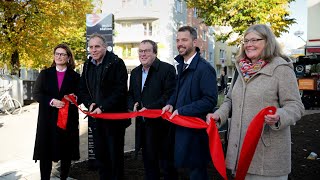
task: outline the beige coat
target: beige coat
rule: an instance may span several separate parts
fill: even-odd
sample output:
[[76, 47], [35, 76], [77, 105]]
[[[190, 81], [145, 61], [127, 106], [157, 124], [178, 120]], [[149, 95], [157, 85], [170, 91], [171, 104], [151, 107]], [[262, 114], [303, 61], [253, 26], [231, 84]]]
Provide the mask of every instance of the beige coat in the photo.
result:
[[[237, 165], [240, 151], [247, 129], [253, 117], [262, 109], [267, 106], [273, 106], [277, 107], [277, 113], [280, 117], [280, 124], [278, 127], [274, 126], [265, 125], [262, 135], [258, 143], [253, 159], [249, 168], [248, 173], [253, 174], [269, 176], [279, 176], [289, 174], [291, 170], [291, 140], [290, 125], [294, 125], [300, 119], [304, 112], [304, 108], [300, 97], [296, 78], [292, 67], [292, 63], [286, 61], [279, 57], [274, 59], [253, 76], [246, 84], [240, 73], [232, 89], [227, 95], [224, 102], [216, 112], [220, 116], [221, 124], [225, 124], [232, 104], [232, 116], [229, 127], [229, 139], [226, 160], [226, 165], [228, 169], [235, 170]], [[236, 69], [240, 72], [238, 64]]]

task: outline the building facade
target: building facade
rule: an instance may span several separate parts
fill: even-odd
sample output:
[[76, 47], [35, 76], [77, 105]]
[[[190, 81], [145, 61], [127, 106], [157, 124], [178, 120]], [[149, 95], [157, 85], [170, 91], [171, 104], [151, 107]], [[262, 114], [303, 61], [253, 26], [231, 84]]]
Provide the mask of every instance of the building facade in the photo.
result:
[[320, 0], [308, 0], [307, 3], [308, 11], [307, 22], [308, 20], [307, 27], [308, 34], [307, 32], [307, 48], [306, 46], [307, 55], [311, 55], [316, 56], [313, 58], [317, 58], [317, 56], [320, 56], [320, 25], [319, 21], [320, 11]]
[[239, 48], [236, 46], [230, 46], [225, 42], [217, 41], [215, 44], [215, 58], [214, 56], [217, 73], [218, 77], [223, 69], [228, 77], [232, 77], [234, 70], [236, 58], [235, 58], [237, 54]]
[[145, 39], [150, 39], [158, 43], [158, 58], [163, 61], [167, 62], [171, 64], [175, 64], [174, 58], [178, 53], [176, 49], [176, 34], [179, 27], [186, 24], [187, 14], [187, 7], [185, 1], [181, 0], [119, 0], [103, 0], [101, 8], [102, 13], [110, 13], [114, 14], [114, 20], [115, 24], [114, 33], [114, 40], [113, 38], [114, 46], [113, 51], [123, 59], [129, 71], [140, 64], [138, 56], [138, 46], [141, 41]]
[[213, 67], [214, 65], [214, 45], [213, 28], [211, 27], [206, 26], [203, 22], [202, 19], [198, 18], [197, 13], [197, 9], [195, 8], [188, 8], [187, 11], [187, 25], [188, 25], [194, 28], [197, 32], [198, 36], [197, 45], [200, 49], [201, 56], [205, 58]]

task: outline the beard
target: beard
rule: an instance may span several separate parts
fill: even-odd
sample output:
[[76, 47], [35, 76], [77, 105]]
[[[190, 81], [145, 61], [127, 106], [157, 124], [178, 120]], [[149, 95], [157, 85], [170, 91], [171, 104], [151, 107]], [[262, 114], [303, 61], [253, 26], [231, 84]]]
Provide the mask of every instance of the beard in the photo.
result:
[[[182, 56], [186, 56], [190, 55], [193, 50], [194, 47], [192, 46], [193, 47], [185, 48], [185, 50], [181, 52], [179, 50], [179, 55]], [[181, 47], [177, 48], [180, 49], [180, 48]]]

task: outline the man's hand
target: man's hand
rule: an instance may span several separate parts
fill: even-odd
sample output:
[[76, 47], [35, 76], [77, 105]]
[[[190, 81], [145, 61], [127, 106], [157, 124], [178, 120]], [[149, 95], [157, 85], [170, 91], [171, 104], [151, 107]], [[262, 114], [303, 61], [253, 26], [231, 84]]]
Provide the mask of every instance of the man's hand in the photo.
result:
[[143, 107], [143, 108], [138, 111], [141, 112], [147, 110], [147, 108]]
[[90, 111], [94, 110], [94, 108], [96, 105], [96, 103], [92, 103], [89, 108], [89, 112], [92, 112]]
[[167, 111], [171, 113], [173, 110], [173, 106], [169, 104], [167, 105], [166, 106], [162, 108], [162, 113], [160, 114], [163, 114]]
[[139, 103], [137, 101], [134, 105], [133, 110], [133, 112], [136, 112], [139, 105]]
[[93, 114], [101, 114], [102, 112], [103, 111], [99, 108], [96, 108], [95, 110], [90, 113]]
[[171, 120], [174, 116], [179, 115], [177, 108], [172, 114], [169, 119]]
[[53, 99], [52, 102], [52, 106], [57, 108], [61, 108], [64, 107], [65, 103], [59, 100], [55, 99]]
[[217, 123], [220, 119], [219, 115], [213, 113], [209, 113], [208, 115], [207, 113], [206, 119], [206, 123], [209, 125], [211, 121], [211, 118], [214, 119], [215, 122]]

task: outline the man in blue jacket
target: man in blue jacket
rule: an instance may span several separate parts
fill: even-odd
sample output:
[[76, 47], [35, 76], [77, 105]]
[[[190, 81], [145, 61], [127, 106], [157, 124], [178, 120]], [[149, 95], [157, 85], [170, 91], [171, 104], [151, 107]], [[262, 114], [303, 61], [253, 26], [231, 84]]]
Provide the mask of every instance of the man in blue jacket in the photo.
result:
[[[178, 75], [177, 83], [174, 94], [170, 98], [166, 106], [162, 109], [164, 114], [165, 111], [173, 112], [171, 118], [172, 118], [176, 115], [180, 115], [198, 117], [205, 121], [206, 114], [213, 111], [217, 103], [217, 90], [216, 73], [213, 67], [204, 59], [200, 55], [199, 49], [196, 45], [197, 41], [197, 33], [193, 27], [185, 26], [178, 29], [176, 44], [179, 55], [174, 59], [179, 63], [177, 67]], [[188, 169], [190, 180], [203, 180], [208, 179], [207, 166], [210, 161], [210, 157], [208, 141], [208, 137], [205, 129], [194, 129], [178, 126], [177, 125], [175, 135], [175, 150], [174, 154], [175, 166], [178, 168]]]

